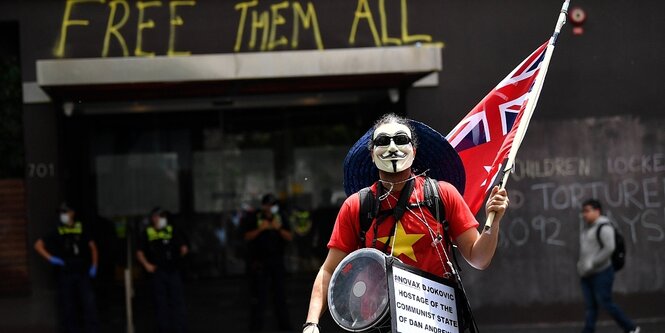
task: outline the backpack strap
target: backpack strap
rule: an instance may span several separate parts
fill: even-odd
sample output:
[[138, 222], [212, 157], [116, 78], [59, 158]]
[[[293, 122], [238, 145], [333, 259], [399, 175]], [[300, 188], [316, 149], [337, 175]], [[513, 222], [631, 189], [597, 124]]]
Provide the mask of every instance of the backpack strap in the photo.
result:
[[[395, 233], [397, 225], [407, 210], [408, 203], [415, 186], [415, 179], [409, 179], [405, 184], [396, 203], [394, 208], [392, 210], [392, 216], [395, 218], [387, 240], [384, 244], [385, 244], [383, 252], [386, 253], [392, 238]], [[390, 215], [383, 215], [378, 217], [374, 229], [374, 238], [372, 243], [372, 247], [375, 247], [378, 233], [378, 224]], [[378, 193], [382, 193], [382, 185], [379, 181], [378, 188]], [[377, 206], [381, 205], [377, 201]], [[390, 213], [390, 209], [386, 212]]]
[[441, 199], [438, 186], [438, 182], [434, 179], [427, 177], [426, 179], [426, 183], [424, 187], [424, 197], [425, 203], [428, 208], [435, 218], [444, 225], [444, 229], [448, 230], [447, 229], [448, 223], [445, 217], [445, 208]]
[[601, 249], [604, 248], [604, 244], [600, 236], [601, 231], [602, 227], [609, 224], [610, 223], [603, 223], [598, 226], [596, 234], [596, 237]]
[[449, 236], [449, 223], [445, 217], [445, 208], [442, 201], [439, 190], [437, 180], [427, 177], [426, 182], [424, 188], [424, 196], [425, 204], [428, 209], [433, 216], [441, 223], [445, 238], [448, 244], [452, 244], [451, 242], [452, 240]]
[[365, 187], [359, 191], [360, 211], [359, 217], [360, 219], [360, 231], [359, 235], [361, 246], [364, 249], [366, 242], [366, 234], [378, 212], [377, 211], [378, 206], [375, 209], [375, 204], [376, 200], [375, 196], [370, 187]]
[[458, 271], [462, 271], [455, 252], [453, 248], [453, 241], [450, 235], [450, 225], [445, 216], [445, 207], [442, 201], [439, 190], [438, 181], [427, 176], [424, 188], [424, 196], [425, 204], [436, 219], [441, 223], [444, 235], [443, 235], [448, 245], [448, 252], [452, 255], [453, 261]]

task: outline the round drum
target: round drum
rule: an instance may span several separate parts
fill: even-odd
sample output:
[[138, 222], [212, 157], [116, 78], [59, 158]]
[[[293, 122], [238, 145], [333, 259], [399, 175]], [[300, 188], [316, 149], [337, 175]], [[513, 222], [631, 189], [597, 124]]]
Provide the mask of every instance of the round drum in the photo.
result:
[[378, 250], [370, 248], [365, 248], [353, 252], [343, 259], [335, 270], [330, 280], [328, 292], [328, 306], [333, 319], [339, 326], [348, 331], [355, 332], [390, 332], [390, 307], [386, 265], [386, 255]]

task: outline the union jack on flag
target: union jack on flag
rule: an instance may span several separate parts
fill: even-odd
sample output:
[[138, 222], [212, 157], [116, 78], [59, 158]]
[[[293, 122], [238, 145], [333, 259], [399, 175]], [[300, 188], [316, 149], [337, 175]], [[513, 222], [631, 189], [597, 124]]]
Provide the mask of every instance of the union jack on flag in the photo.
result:
[[446, 137], [461, 157], [466, 173], [466, 184], [463, 196], [471, 211], [476, 214], [482, 206], [485, 198], [500, 170], [505, 159], [509, 154], [513, 139], [535, 80], [541, 68], [548, 42], [546, 42], [530, 55], [493, 89], [481, 102], [476, 105]]

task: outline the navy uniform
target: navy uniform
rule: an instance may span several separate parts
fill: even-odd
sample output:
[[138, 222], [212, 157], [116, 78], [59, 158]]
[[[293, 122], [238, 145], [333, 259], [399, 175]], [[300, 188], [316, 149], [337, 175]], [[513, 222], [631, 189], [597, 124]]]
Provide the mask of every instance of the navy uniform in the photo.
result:
[[[62, 332], [81, 332], [78, 320], [82, 315], [85, 326], [85, 332], [98, 332], [98, 320], [93, 289], [91, 283], [91, 278], [95, 277], [97, 272], [97, 249], [95, 243], [86, 231], [82, 223], [74, 220], [74, 211], [64, 204], [60, 211], [61, 224], [46, 236], [37, 240], [35, 244], [36, 251], [56, 268], [59, 293], [58, 297], [59, 303], [60, 324]], [[77, 304], [81, 304], [81, 309], [77, 309]]]
[[285, 282], [284, 252], [287, 242], [293, 240], [288, 221], [279, 214], [276, 198], [271, 194], [267, 194], [262, 199], [262, 208], [254, 215], [247, 216], [242, 222], [241, 232], [247, 243], [247, 272], [250, 284], [251, 303], [250, 314], [250, 331], [262, 331], [270, 292], [272, 290], [274, 306], [280, 330], [289, 331], [291, 327], [284, 288]]
[[137, 255], [139, 261], [151, 276], [152, 281], [158, 332], [187, 332], [186, 316], [183, 285], [181, 275], [181, 268], [182, 258], [187, 254], [188, 250], [185, 238], [175, 227], [169, 224], [166, 219], [166, 213], [157, 207], [150, 214], [151, 223], [142, 234], [139, 240]]

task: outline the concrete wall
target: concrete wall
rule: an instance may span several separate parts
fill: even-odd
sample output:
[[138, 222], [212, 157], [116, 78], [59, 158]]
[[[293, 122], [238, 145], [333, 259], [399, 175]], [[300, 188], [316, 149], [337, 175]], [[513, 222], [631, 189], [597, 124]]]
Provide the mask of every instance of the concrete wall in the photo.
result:
[[[660, 15], [665, 9], [665, 4], [655, 1], [611, 1], [594, 0], [585, 2], [572, 1], [571, 6], [581, 6], [588, 15], [582, 35], [576, 36], [572, 34], [573, 23], [567, 23], [557, 45], [534, 119], [593, 117], [622, 114], [663, 117], [665, 102], [660, 96], [664, 90], [659, 83], [665, 72], [662, 60], [665, 43], [661, 33], [665, 30], [665, 22]], [[553, 31], [561, 1], [465, 1], [447, 1], [441, 19], [436, 25], [437, 33], [446, 44], [443, 54], [443, 69], [440, 75], [440, 84], [438, 88], [410, 90], [408, 110], [416, 118], [426, 121], [445, 134], [502, 79], [527, 56], [547, 39]]]

